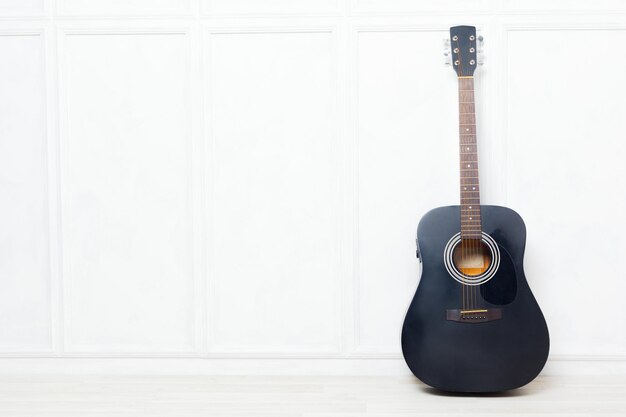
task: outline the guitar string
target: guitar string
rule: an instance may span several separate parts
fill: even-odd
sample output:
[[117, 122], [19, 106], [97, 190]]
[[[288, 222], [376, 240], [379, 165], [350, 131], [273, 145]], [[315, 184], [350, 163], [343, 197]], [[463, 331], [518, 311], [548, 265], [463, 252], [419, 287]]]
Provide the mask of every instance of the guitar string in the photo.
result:
[[[465, 256], [465, 243], [463, 237], [463, 233], [462, 210], [460, 213], [461, 238], [460, 242], [461, 246], [461, 261], [464, 262]], [[459, 188], [461, 200], [461, 210], [463, 197], [462, 189], [463, 185], [462, 156], [463, 155], [459, 154], [460, 182], [461, 183]], [[465, 284], [461, 282], [462, 298], [462, 307], [463, 311], [466, 307], [465, 300]], [[462, 97], [462, 93], [461, 78], [458, 78], [458, 94], [459, 108], [461, 101]], [[456, 41], [455, 40], [451, 33], [450, 39], [452, 44], [451, 49], [455, 49], [458, 48], [458, 37]], [[459, 113], [459, 140], [460, 146], [462, 146], [461, 133], [461, 116]], [[452, 63], [453, 67], [456, 63], [453, 55], [453, 61]], [[458, 71], [456, 76], [459, 76]], [[454, 263], [454, 257], [453, 260]]]
[[[474, 79], [470, 78], [468, 81], [469, 88], [471, 89], [471, 92], [473, 108], [470, 117], [472, 124], [472, 143], [474, 146], [474, 151], [471, 155], [476, 154], [476, 160], [472, 162], [474, 165], [474, 169], [476, 177], [478, 177], [477, 149], [476, 145], [477, 143], [477, 138], [475, 114], [475, 100]], [[479, 241], [475, 239], [472, 240], [474, 248], [472, 256], [472, 261], [477, 260], [478, 258], [478, 248], [476, 247], [479, 243]], [[471, 308], [474, 309], [476, 306], [476, 291], [476, 286], [472, 286], [472, 304]], [[472, 197], [472, 201], [475, 205], [473, 193], [469, 195], [473, 196]], [[470, 221], [473, 230], [473, 221]], [[478, 179], [475, 181], [478, 182]]]
[[[461, 181], [460, 189], [461, 197], [460, 215], [461, 225], [461, 258], [462, 264], [465, 264], [467, 252], [468, 251], [467, 244], [464, 238], [463, 227], [463, 202], [464, 198], [463, 187], [464, 174], [462, 153], [459, 156], [460, 163]], [[463, 116], [460, 111], [462, 106], [463, 90], [464, 78], [458, 78], [459, 100], [459, 129], [460, 137], [459, 135], [460, 148], [462, 152], [463, 143], [462, 128]], [[467, 309], [466, 300], [470, 298], [471, 294], [468, 287], [465, 283], [461, 283], [463, 292], [463, 310]], [[459, 66], [460, 75], [463, 76], [463, 62], [459, 55]], [[455, 46], [460, 53], [460, 48], [458, 38], [455, 42]], [[466, 292], [468, 293], [466, 297]]]
[[[461, 95], [460, 93], [461, 98], [467, 94], [465, 86], [465, 79], [461, 77], [460, 81], [459, 86], [461, 90]], [[472, 300], [471, 302], [471, 287], [466, 285], [466, 287], [468, 294], [468, 304], [470, 304], [466, 307], [471, 309]], [[463, 263], [466, 264], [466, 256], [468, 256], [468, 251], [471, 257], [471, 243], [469, 248], [466, 241], [466, 252], [463, 258]], [[461, 71], [463, 75], [463, 61], [461, 58]], [[463, 123], [463, 116], [464, 115], [460, 114], [460, 122]], [[463, 165], [463, 161], [461, 168], [464, 169]], [[462, 103], [460, 107], [463, 107]], [[464, 99], [460, 101], [465, 101]], [[462, 204], [461, 208], [464, 206]], [[460, 217], [463, 219], [463, 216]], [[461, 129], [461, 133], [463, 133], [462, 131]], [[458, 40], [457, 43], [458, 46]]]
[[[474, 245], [472, 233], [468, 218], [470, 213], [469, 211], [470, 203], [469, 193], [465, 192], [468, 184], [464, 184], [462, 193], [465, 197], [461, 208], [463, 209], [467, 208], [462, 215], [462, 228], [464, 222], [467, 227], [466, 245], [468, 248], [467, 259], [465, 256], [463, 260], [468, 276], [469, 274], [469, 263], [471, 262], [474, 255]], [[461, 96], [463, 103], [471, 103], [471, 91], [470, 87], [471, 79], [461, 78], [459, 85], [462, 91]], [[473, 286], [468, 286], [469, 303], [468, 310], [473, 308]], [[473, 132], [469, 132], [469, 135], [461, 130], [461, 137], [466, 139], [465, 141], [461, 140], [462, 144], [471, 143], [470, 137]], [[461, 111], [460, 118], [462, 126], [470, 125], [471, 120], [465, 120], [467, 117]], [[465, 169], [465, 165], [469, 160], [469, 159], [462, 162], [462, 169], [466, 174], [470, 171]], [[460, 105], [462, 111], [464, 104]]]
[[[475, 88], [473, 78], [466, 78], [461, 81], [460, 86], [469, 100], [465, 100], [466, 106], [474, 108], [465, 114], [469, 116], [460, 115], [461, 122], [469, 122], [473, 129], [470, 133], [471, 140], [465, 140], [474, 148], [471, 152], [467, 153], [470, 156], [468, 162], [475, 165], [471, 171], [476, 172], [476, 177], [478, 177], [478, 162], [475, 111]], [[469, 264], [473, 265], [473, 263], [483, 261], [483, 264], [479, 266], [479, 271], [484, 265], [484, 260], [480, 233], [475, 230], [474, 221], [481, 222], [480, 219], [473, 220], [473, 210], [480, 210], [480, 207], [469, 208], [476, 205], [473, 190], [467, 193], [469, 202], [465, 202], [468, 208], [466, 212], [465, 216], [470, 218], [465, 220], [469, 229], [468, 241], [469, 240], [469, 261], [467, 268], [472, 269]], [[468, 288], [469, 292], [469, 309], [476, 309], [479, 303], [478, 296], [478, 289], [473, 285]], [[471, 159], [471, 155], [476, 155], [476, 159]], [[464, 191], [467, 187], [463, 186]], [[463, 120], [464, 117], [469, 120]]]
[[[466, 268], [468, 267], [471, 261], [473, 254], [474, 249], [473, 246], [473, 242], [471, 238], [472, 233], [471, 230], [471, 226], [468, 221], [467, 216], [467, 210], [464, 219], [468, 230], [468, 234], [469, 258], [466, 262]], [[464, 93], [464, 101], [468, 101], [470, 95], [469, 86], [470, 79], [468, 78], [462, 80], [463, 87]], [[469, 300], [469, 309], [472, 309], [473, 301], [473, 295], [472, 286], [468, 286], [470, 302]], [[470, 207], [468, 205], [471, 200], [469, 193], [465, 193], [466, 197], [466, 202], [465, 200], [466, 207]], [[464, 120], [468, 117], [462, 114], [462, 121], [465, 127], [471, 120]], [[469, 169], [465, 171], [467, 176], [468, 175], [472, 176], [472, 173]], [[471, 136], [466, 136], [465, 135], [466, 141], [471, 142]], [[466, 133], [468, 128], [466, 126]], [[471, 131], [468, 133], [471, 135]], [[466, 168], [465, 166], [462, 168]]]
[[[476, 183], [478, 183], [478, 163], [477, 140], [475, 108], [475, 90], [474, 79], [470, 78], [467, 83], [469, 92], [471, 96], [471, 104], [472, 108], [470, 112], [470, 120], [473, 129], [471, 139], [472, 137], [471, 143], [474, 148], [471, 154], [477, 156], [472, 161], [476, 178]], [[481, 256], [481, 243], [480, 226], [477, 231], [473, 221], [480, 221], [473, 219], [474, 215], [473, 210], [480, 210], [479, 203], [475, 197], [473, 192], [471, 192], [471, 200], [473, 207], [468, 213], [470, 216], [470, 226], [475, 235], [472, 240], [472, 254], [471, 256], [472, 262], [480, 262]], [[478, 303], [476, 286], [471, 286], [472, 298], [471, 309], [476, 309]]]
[[[461, 156], [461, 168], [462, 172], [475, 171], [478, 177], [478, 163], [475, 112], [475, 99], [474, 82], [473, 78], [459, 78], [459, 101], [462, 102], [460, 109], [465, 105], [470, 107], [474, 106], [473, 110], [466, 113], [460, 112], [460, 124], [465, 124], [473, 126], [473, 130], [469, 135], [473, 140], [466, 140], [475, 149], [467, 155], [476, 154], [476, 160], [463, 161]], [[473, 201], [469, 202], [462, 202], [461, 209], [465, 205], [469, 206], [465, 215], [461, 212], [461, 220], [464, 217], [470, 217], [464, 220], [468, 227], [466, 239], [461, 239], [462, 244], [461, 259], [466, 266], [466, 269], [471, 269], [466, 261], [477, 262], [483, 261], [479, 269], [484, 267], [484, 258], [482, 240], [482, 236], [479, 231], [478, 236], [474, 236], [476, 232], [473, 222], [475, 221], [479, 222], [479, 230], [481, 224], [480, 217], [476, 220], [472, 219], [472, 212], [470, 212], [469, 204], [476, 205], [474, 195], [465, 198]], [[478, 307], [479, 301], [478, 297], [479, 291], [475, 286], [461, 284], [467, 287], [467, 297], [470, 310]], [[470, 170], [466, 171], [463, 165], [467, 162], [474, 163], [474, 168]], [[459, 59], [460, 69], [463, 77], [463, 61]], [[461, 194], [463, 197], [463, 192], [468, 184], [461, 184]], [[468, 144], [461, 141], [461, 148], [463, 147]], [[469, 119], [469, 123], [465, 123], [464, 117]], [[480, 211], [480, 207], [471, 209]], [[461, 100], [465, 95], [468, 100]], [[455, 47], [459, 48], [458, 41]], [[464, 116], [467, 113], [470, 117]], [[461, 150], [462, 154], [465, 154], [462, 149]], [[465, 193], [467, 197], [470, 193]], [[461, 134], [464, 133], [460, 128]]]
[[[474, 111], [470, 116], [470, 121], [472, 125], [472, 131], [469, 133], [472, 133], [471, 140], [472, 145], [476, 146], [476, 130], [475, 115], [473, 118]], [[477, 262], [477, 244], [478, 244], [476, 236], [472, 240], [472, 262]], [[473, 78], [468, 79], [468, 90], [470, 88], [471, 102], [475, 104], [474, 82]], [[475, 286], [472, 286], [472, 302], [471, 309], [474, 309], [476, 301]], [[473, 210], [470, 210], [469, 215], [470, 215], [470, 219], [469, 223], [472, 229], [473, 229], [475, 229], [473, 222]], [[478, 177], [477, 165], [477, 161], [471, 160], [474, 165], [473, 170], [475, 176]], [[470, 200], [474, 207], [475, 202], [473, 194], [470, 194], [471, 198]], [[473, 150], [472, 155], [476, 153], [476, 149]], [[474, 235], [477, 231], [473, 230]]]

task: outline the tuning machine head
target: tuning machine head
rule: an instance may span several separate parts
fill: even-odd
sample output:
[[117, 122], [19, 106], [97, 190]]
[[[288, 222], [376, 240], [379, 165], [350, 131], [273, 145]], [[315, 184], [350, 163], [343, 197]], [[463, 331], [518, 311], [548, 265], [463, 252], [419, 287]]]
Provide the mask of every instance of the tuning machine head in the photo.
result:
[[476, 39], [477, 63], [480, 66], [484, 65], [485, 58], [484, 49], [484, 38], [482, 35], [478, 35]]
[[448, 66], [450, 66], [452, 62], [451, 57], [451, 53], [450, 40], [449, 38], [445, 38], [444, 40], [443, 38], [443, 46], [444, 64]]

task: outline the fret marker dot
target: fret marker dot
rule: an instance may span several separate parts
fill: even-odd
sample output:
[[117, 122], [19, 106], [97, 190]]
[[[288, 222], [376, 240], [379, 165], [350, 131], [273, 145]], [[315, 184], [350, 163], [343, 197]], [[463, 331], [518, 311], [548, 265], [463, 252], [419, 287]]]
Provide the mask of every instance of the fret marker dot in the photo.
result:
[[468, 152], [470, 149], [468, 146], [467, 148]]
[[474, 190], [477, 188], [473, 187], [471, 188]]
[[472, 209], [471, 205], [470, 207], [469, 205], [469, 209]]
[[467, 190], [467, 187], [464, 187], [464, 190]]
[[472, 217], [470, 217], [470, 220], [472, 220]]
[[468, 164], [467, 166], [469, 169], [470, 165], [470, 164]]
[[466, 131], [469, 131], [469, 128], [466, 128]]

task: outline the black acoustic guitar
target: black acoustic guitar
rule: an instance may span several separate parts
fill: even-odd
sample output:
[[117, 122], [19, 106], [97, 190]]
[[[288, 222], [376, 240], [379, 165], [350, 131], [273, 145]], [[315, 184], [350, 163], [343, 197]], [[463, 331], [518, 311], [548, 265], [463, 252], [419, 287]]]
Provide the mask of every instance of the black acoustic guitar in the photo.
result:
[[522, 217], [507, 207], [480, 205], [473, 74], [476, 68], [477, 55], [476, 28], [469, 25], [450, 28], [452, 66], [458, 75], [460, 148], [460, 205], [435, 208], [423, 216], [417, 228], [417, 253], [422, 263], [421, 279], [404, 321], [401, 339], [403, 356], [411, 371], [423, 382], [437, 389], [456, 392], [495, 392], [513, 389], [531, 382], [543, 368], [549, 352], [549, 336], [546, 322], [526, 280], [523, 268], [526, 231]]

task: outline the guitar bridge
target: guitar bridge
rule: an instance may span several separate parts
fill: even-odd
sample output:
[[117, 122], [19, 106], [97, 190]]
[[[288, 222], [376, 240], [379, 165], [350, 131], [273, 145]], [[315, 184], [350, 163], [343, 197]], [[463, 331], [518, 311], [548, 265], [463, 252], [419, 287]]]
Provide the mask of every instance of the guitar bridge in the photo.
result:
[[446, 320], [467, 323], [481, 323], [502, 319], [502, 311], [499, 307], [493, 309], [473, 309], [469, 310], [463, 309], [450, 309], [446, 310]]

